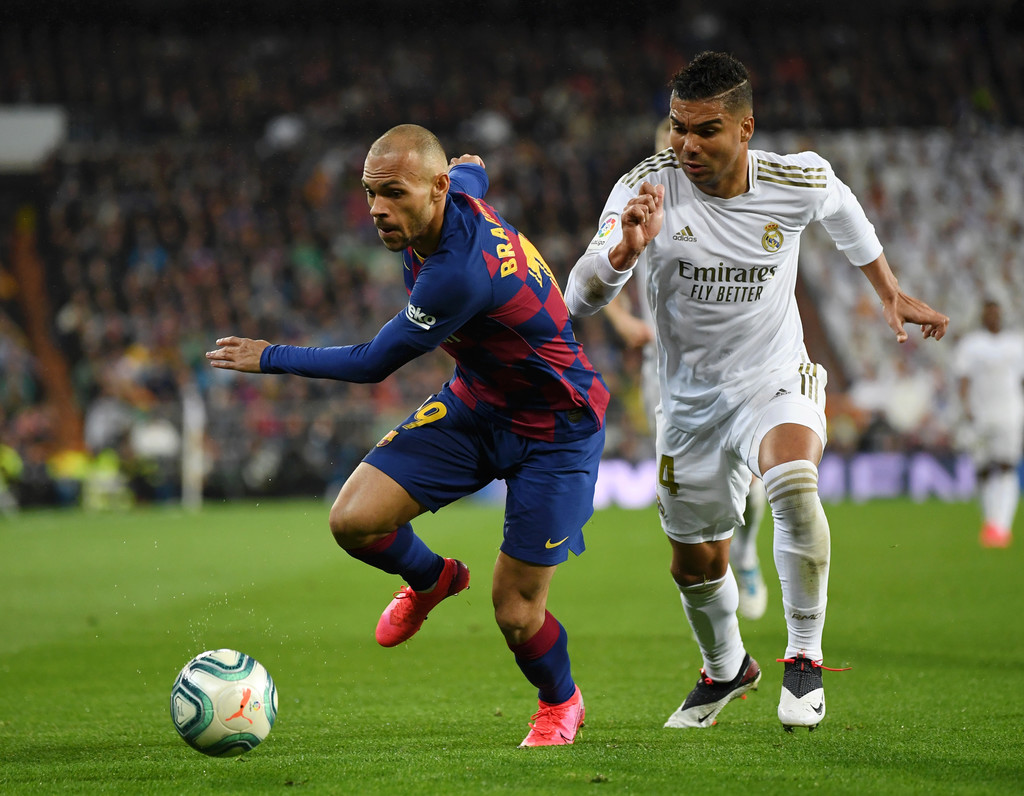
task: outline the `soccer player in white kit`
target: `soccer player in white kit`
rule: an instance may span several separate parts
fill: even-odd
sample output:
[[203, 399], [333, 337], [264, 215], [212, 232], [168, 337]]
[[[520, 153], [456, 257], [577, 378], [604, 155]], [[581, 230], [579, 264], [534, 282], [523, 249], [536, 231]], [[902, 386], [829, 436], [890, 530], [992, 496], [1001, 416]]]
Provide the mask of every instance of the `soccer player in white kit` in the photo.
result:
[[983, 523], [979, 540], [984, 547], [1008, 547], [1012, 537], [1012, 526], [1019, 499], [1020, 485], [1018, 471], [1024, 438], [1024, 334], [1003, 329], [1001, 304], [995, 299], [985, 299], [982, 311], [983, 329], [970, 332], [961, 339], [955, 352], [954, 369], [959, 381], [959, 392], [965, 417], [972, 431], [972, 452], [978, 476]]
[[[766, 496], [762, 485], [752, 476], [751, 487], [747, 493], [742, 524], [737, 527], [730, 543], [730, 559], [737, 564], [735, 571], [738, 583], [738, 614], [750, 621], [762, 618], [767, 608], [768, 594], [761, 570], [757, 546], [757, 536], [766, 508]], [[641, 301], [635, 314], [630, 297], [621, 291], [606, 305], [605, 312], [611, 325], [625, 346], [642, 349], [641, 378], [641, 395], [644, 412], [653, 427], [659, 396], [657, 364], [657, 351], [654, 339], [653, 316], [645, 299]], [[654, 149], [655, 155], [670, 148], [671, 120], [667, 117], [658, 124], [655, 132]], [[644, 258], [640, 258], [634, 268], [635, 279], [642, 283], [646, 280]]]
[[901, 291], [860, 204], [823, 158], [812, 152], [784, 155], [748, 149], [754, 126], [751, 85], [744, 65], [726, 53], [701, 53], [672, 79], [670, 150], [648, 157], [617, 182], [605, 206], [598, 232], [570, 275], [565, 299], [574, 315], [593, 314], [619, 291], [640, 259], [646, 264], [646, 295], [654, 317], [661, 402], [657, 411], [658, 501], [663, 527], [672, 548], [671, 572], [704, 660], [697, 684], [666, 723], [667, 727], [710, 727], [723, 706], [758, 685], [762, 671], [744, 648], [737, 621], [737, 585], [729, 564], [729, 539], [740, 524], [751, 472], [763, 479], [774, 523], [773, 554], [781, 583], [788, 634], [778, 715], [784, 727], [816, 727], [826, 713], [822, 680], [822, 641], [830, 552], [829, 527], [817, 492], [817, 468], [825, 442], [825, 370], [807, 358], [795, 294], [800, 234], [810, 222], [820, 221], [853, 266], [860, 267], [880, 298], [884, 318], [901, 343], [908, 338], [904, 323], [921, 324], [923, 338], [942, 338], [950, 319]]

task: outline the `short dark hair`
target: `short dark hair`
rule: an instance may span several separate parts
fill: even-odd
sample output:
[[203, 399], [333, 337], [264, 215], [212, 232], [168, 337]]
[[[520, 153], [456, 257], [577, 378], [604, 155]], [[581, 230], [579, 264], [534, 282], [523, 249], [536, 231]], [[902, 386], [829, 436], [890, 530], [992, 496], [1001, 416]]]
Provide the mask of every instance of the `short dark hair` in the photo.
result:
[[705, 51], [698, 54], [683, 68], [676, 73], [669, 83], [673, 96], [685, 101], [698, 101], [720, 97], [730, 113], [752, 111], [753, 103], [752, 89], [748, 71], [742, 63], [729, 53]]

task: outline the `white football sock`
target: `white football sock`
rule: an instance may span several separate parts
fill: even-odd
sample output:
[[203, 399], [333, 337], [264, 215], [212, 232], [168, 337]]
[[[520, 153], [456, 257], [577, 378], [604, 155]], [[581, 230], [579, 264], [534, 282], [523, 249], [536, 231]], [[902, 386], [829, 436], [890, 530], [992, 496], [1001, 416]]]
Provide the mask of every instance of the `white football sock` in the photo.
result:
[[763, 477], [774, 523], [774, 557], [781, 584], [788, 636], [785, 658], [791, 658], [801, 653], [815, 662], [822, 660], [822, 639], [826, 609], [830, 546], [829, 526], [817, 492], [817, 467], [806, 459], [781, 464], [768, 470]]
[[999, 492], [998, 483], [999, 479], [997, 470], [993, 469], [982, 479], [979, 488], [979, 498], [984, 522], [998, 525], [998, 513]]
[[759, 527], [763, 517], [767, 503], [764, 487], [759, 480], [752, 483], [747, 496], [744, 514], [744, 524], [734, 532], [730, 546], [730, 560], [740, 569], [752, 569], [758, 566], [757, 539]]
[[1016, 470], [1001, 471], [992, 478], [995, 483], [993, 488], [994, 496], [992, 518], [1000, 528], [1011, 531], [1018, 503], [1020, 487]]
[[729, 681], [736, 677], [745, 655], [736, 615], [739, 601], [739, 591], [732, 571], [729, 567], [724, 577], [690, 587], [679, 587], [683, 607], [702, 653], [705, 675], [715, 681]]

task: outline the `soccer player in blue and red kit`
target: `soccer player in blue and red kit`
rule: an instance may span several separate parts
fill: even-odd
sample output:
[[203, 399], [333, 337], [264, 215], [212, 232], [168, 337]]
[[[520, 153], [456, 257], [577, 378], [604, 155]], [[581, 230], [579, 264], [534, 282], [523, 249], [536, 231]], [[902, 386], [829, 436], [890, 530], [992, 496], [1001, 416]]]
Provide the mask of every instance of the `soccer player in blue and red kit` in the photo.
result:
[[584, 718], [584, 702], [571, 673], [566, 631], [545, 607], [555, 566], [584, 549], [582, 527], [591, 515], [609, 391], [576, 342], [564, 299], [549, 268], [534, 245], [481, 200], [489, 184], [480, 158], [469, 155], [449, 161], [435, 135], [417, 125], [400, 125], [373, 143], [365, 160], [362, 181], [381, 242], [391, 251], [402, 252], [409, 303], [366, 344], [308, 349], [237, 337], [222, 337], [207, 357], [213, 366], [247, 372], [284, 373], [357, 382], [378, 382], [412, 359], [439, 346], [455, 359], [454, 377], [369, 452], [343, 486], [330, 512], [329, 524], [337, 543], [353, 557], [406, 581], [379, 619], [375, 636], [382, 646], [400, 645], [418, 631], [431, 608], [469, 586], [469, 571], [461, 561], [436, 555], [413, 530], [410, 521], [427, 510], [434, 511], [501, 478], [507, 483], [504, 536], [493, 573], [492, 598], [496, 621], [526, 678], [538, 688], [539, 706], [521, 746], [571, 745]]

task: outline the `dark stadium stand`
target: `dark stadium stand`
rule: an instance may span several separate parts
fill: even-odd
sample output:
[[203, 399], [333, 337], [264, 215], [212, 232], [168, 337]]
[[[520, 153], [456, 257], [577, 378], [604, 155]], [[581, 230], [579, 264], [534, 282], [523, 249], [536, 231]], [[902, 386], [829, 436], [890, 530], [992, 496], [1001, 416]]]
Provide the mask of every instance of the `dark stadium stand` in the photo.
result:
[[[367, 144], [394, 123], [417, 120], [435, 131], [452, 154], [481, 153], [492, 177], [490, 200], [534, 239], [562, 281], [590, 237], [608, 190], [648, 150], [654, 125], [665, 111], [669, 75], [699, 49], [730, 49], [749, 65], [754, 78], [759, 145], [814, 147], [827, 156], [864, 201], [898, 272], [920, 296], [952, 315], [972, 313], [979, 285], [1000, 284], [1020, 309], [1024, 300], [1019, 262], [1024, 206], [1019, 149], [1024, 121], [1024, 14], [1019, 3], [865, 1], [856, 16], [804, 0], [775, 4], [762, 16], [740, 3], [639, 3], [626, 23], [621, 4], [445, 3], [443, 15], [412, 2], [390, 3], [385, 21], [374, 6], [318, 2], [155, 0], [45, 4], [6, 0], [0, 20], [0, 109], [57, 104], [68, 111], [67, 141], [33, 174], [0, 174], [0, 442], [17, 453], [24, 467], [7, 477], [24, 503], [79, 501], [91, 456], [113, 451], [122, 477], [109, 489], [162, 500], [179, 493], [182, 396], [190, 385], [205, 398], [209, 495], [326, 493], [382, 433], [441, 382], [451, 368], [443, 354], [424, 357], [381, 385], [324, 384], [309, 380], [243, 378], [210, 370], [201, 355], [224, 332], [313, 345], [364, 341], [406, 301], [393, 258], [377, 243], [357, 178]], [[858, 304], [856, 289], [836, 281], [835, 253], [807, 241], [805, 288], [821, 315], [808, 314], [809, 344], [832, 362], [832, 389], [900, 376], [908, 363], [939, 383], [945, 378], [942, 352], [917, 363], [875, 339], [884, 323]], [[644, 420], [636, 415], [637, 357], [617, 345], [601, 316], [580, 323], [580, 337], [613, 389], [608, 455], [638, 461], [651, 453]], [[949, 448], [951, 400], [947, 385], [907, 428], [839, 393], [833, 403], [853, 425], [850, 447], [870, 446], [881, 422], [908, 447]], [[858, 321], [846, 336], [829, 321], [852, 314]], [[26, 238], [26, 213], [34, 217], [34, 238]], [[34, 288], [25, 268], [43, 275]], [[983, 223], [995, 231], [975, 241]]]

